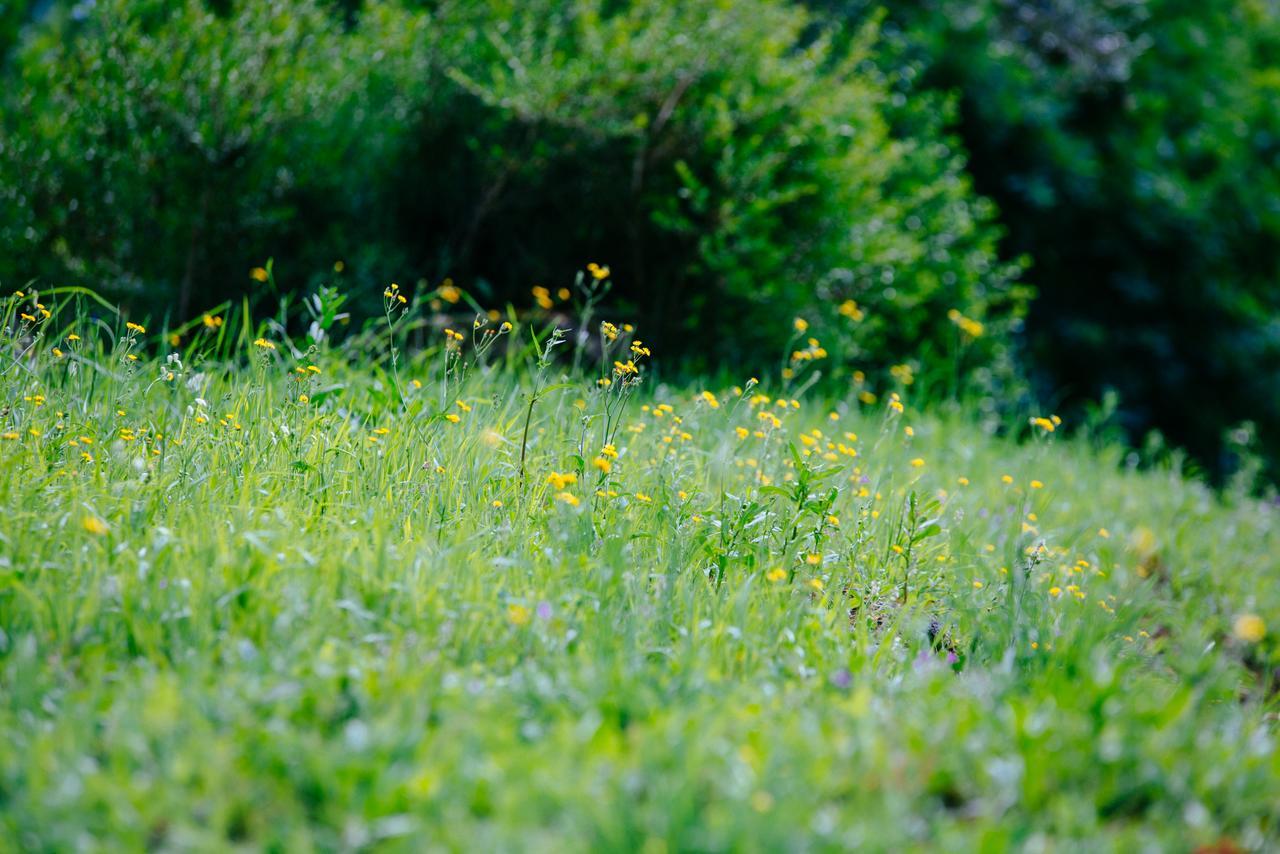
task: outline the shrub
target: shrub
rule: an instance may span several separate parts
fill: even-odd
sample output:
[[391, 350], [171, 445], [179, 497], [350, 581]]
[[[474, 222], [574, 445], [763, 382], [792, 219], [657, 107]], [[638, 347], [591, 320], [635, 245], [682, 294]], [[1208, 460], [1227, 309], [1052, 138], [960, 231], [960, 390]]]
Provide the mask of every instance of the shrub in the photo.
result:
[[[1032, 256], [1031, 280], [1040, 295], [1028, 319], [1032, 370], [1044, 395], [1065, 393], [1077, 407], [1114, 388], [1120, 394], [1123, 418], [1135, 437], [1155, 426], [1217, 468], [1231, 463], [1218, 456], [1223, 431], [1246, 418], [1255, 419], [1273, 461], [1280, 460], [1280, 310], [1280, 91], [1280, 18], [1274, 5], [1251, 2], [1194, 3], [1176, 0], [1058, 0], [1051, 2], [933, 0], [920, 4], [893, 4], [880, 63], [915, 79], [913, 89], [957, 91], [961, 98], [961, 134], [973, 155], [970, 166], [979, 189], [998, 201], [1009, 234], [1007, 251]], [[866, 3], [856, 0], [821, 4], [847, 22], [867, 18]]]
[[[1011, 270], [996, 264], [993, 210], [968, 186], [960, 152], [935, 121], [917, 120], [910, 135], [896, 135], [890, 89], [866, 60], [877, 33], [868, 25], [846, 41], [814, 33], [809, 15], [779, 3], [542, 2], [466, 4], [466, 14], [441, 15], [440, 83], [420, 87], [432, 100], [416, 139], [420, 175], [406, 183], [401, 220], [418, 231], [408, 242], [429, 248], [443, 259], [436, 274], [460, 270], [485, 280], [526, 285], [566, 278], [585, 255], [614, 263], [619, 297], [636, 304], [664, 347], [681, 346], [712, 357], [737, 358], [763, 343], [781, 348], [792, 315], [805, 314], [846, 338], [860, 363], [881, 364], [950, 345], [956, 334], [946, 312], [954, 307], [992, 320], [980, 361], [990, 361], [1016, 311]], [[835, 309], [854, 299], [864, 319], [856, 328]]]
[[[719, 2], [479, 0], [414, 8], [386, 3], [327, 8], [311, 0], [205, 5], [106, 0], [81, 20], [43, 28], [24, 45], [15, 64], [24, 86], [9, 105], [3, 162], [10, 212], [0, 226], [8, 280], [29, 272], [136, 296], [163, 296], [179, 315], [248, 286], [247, 268], [274, 255], [279, 282], [293, 288], [340, 257], [358, 283], [453, 277], [488, 299], [526, 302], [530, 285], [564, 283], [587, 258], [612, 264], [619, 308], [636, 314], [662, 346], [721, 360], [772, 361], [786, 344], [793, 315], [803, 315], [862, 369], [962, 353], [966, 368], [1008, 364], [1007, 342], [1024, 297], [1011, 285], [1019, 268], [996, 260], [995, 210], [970, 187], [959, 146], [942, 129], [947, 103], [935, 98], [899, 99], [869, 59], [878, 34], [873, 22], [845, 34], [822, 29], [802, 8], [775, 0]], [[962, 336], [948, 311], [985, 323], [983, 336]]]
[[323, 7], [308, 0], [241, 4], [222, 16], [194, 0], [179, 4], [104, 0], [87, 15], [44, 28], [24, 46], [16, 64], [21, 85], [6, 105], [2, 166], [5, 215], [0, 226], [6, 259], [5, 280], [30, 275], [92, 284], [118, 296], [160, 301], [183, 315], [245, 281], [250, 260], [306, 239], [299, 231], [299, 200], [307, 190], [330, 189], [351, 144], [351, 132], [340, 120], [353, 92], [352, 63], [339, 25]]

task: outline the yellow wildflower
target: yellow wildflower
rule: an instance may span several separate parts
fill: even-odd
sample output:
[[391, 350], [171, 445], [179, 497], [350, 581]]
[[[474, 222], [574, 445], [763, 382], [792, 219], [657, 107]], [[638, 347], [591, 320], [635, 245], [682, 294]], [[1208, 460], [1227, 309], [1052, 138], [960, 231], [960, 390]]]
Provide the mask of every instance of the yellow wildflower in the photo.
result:
[[576, 484], [578, 479], [576, 473], [569, 472], [565, 473], [560, 473], [552, 471], [547, 478], [547, 483], [557, 490], [562, 490], [567, 486]]
[[1247, 643], [1258, 643], [1266, 636], [1266, 627], [1262, 618], [1254, 614], [1242, 614], [1235, 619], [1233, 626], [1233, 634], [1237, 639]]
[[530, 610], [525, 606], [518, 604], [510, 604], [507, 609], [507, 619], [513, 625], [519, 627], [523, 627], [529, 622], [531, 614]]

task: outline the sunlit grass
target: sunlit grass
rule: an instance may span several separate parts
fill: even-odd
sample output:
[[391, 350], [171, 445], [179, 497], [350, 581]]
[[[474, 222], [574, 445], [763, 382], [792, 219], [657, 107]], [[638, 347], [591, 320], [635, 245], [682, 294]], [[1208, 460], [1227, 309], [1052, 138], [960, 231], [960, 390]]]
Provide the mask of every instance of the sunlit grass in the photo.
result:
[[990, 436], [964, 416], [918, 413], [905, 392], [863, 404], [856, 389], [830, 399], [742, 376], [738, 387], [666, 387], [644, 378], [651, 357], [629, 327], [585, 320], [590, 336], [558, 335], [483, 315], [450, 333], [413, 326], [420, 306], [387, 288], [384, 323], [335, 346], [333, 294], [307, 344], [286, 336], [287, 323], [248, 325], [243, 314], [213, 312], [171, 335], [118, 319], [74, 293], [40, 310], [30, 293], [6, 302], [0, 425], [0, 829], [20, 847], [356, 847], [386, 841], [405, 848], [793, 848], [1011, 847], [1048, 837], [1120, 848], [1193, 846], [1226, 838], [1255, 849], [1276, 843], [1276, 629], [1280, 624], [1280, 532], [1275, 505], [1220, 496], [1172, 471], [1121, 472], [1120, 451], [1064, 438], [1052, 419], [1006, 426], [1024, 441]]

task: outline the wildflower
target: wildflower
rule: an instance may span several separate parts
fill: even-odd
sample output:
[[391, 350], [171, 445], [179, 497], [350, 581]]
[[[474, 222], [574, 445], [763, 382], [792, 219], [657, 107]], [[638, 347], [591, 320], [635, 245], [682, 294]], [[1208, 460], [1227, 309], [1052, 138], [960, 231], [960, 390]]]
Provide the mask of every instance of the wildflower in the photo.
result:
[[826, 517], [827, 523], [833, 527], [840, 527], [840, 520], [838, 516], [831, 514]]
[[781, 419], [777, 417], [774, 413], [766, 411], [762, 411], [757, 414], [757, 418], [762, 421], [767, 422], [772, 428], [780, 428], [782, 424]]
[[575, 495], [566, 491], [561, 491], [556, 494], [555, 499], [572, 507], [577, 507], [581, 504], [579, 498]]
[[847, 318], [856, 322], [863, 319], [864, 313], [853, 299], [848, 299], [841, 303], [838, 309], [839, 314]]
[[519, 627], [523, 627], [529, 622], [531, 613], [527, 607], [519, 604], [510, 604], [507, 609], [507, 619], [513, 625]]
[[822, 555], [817, 553], [811, 553], [805, 556], [805, 562], [809, 565], [816, 566], [821, 564], [823, 560]]
[[264, 267], [253, 267], [249, 274], [252, 279], [260, 283], [266, 283], [269, 279], [269, 273]]
[[491, 502], [491, 506], [496, 509], [503, 507], [503, 503], [500, 499], [496, 499]]
[[618, 452], [615, 445], [611, 443], [603, 446], [601, 450], [601, 456], [611, 459], [616, 459], [618, 456]]
[[1006, 474], [1001, 477], [1001, 480], [1004, 484], [1009, 485], [1015, 481], [1011, 475]]
[[719, 409], [720, 404], [716, 396], [710, 391], [705, 390], [700, 393], [700, 396], [705, 403], [712, 409]]
[[743, 440], [747, 438], [750, 432], [744, 427], [739, 426], [735, 428], [735, 432], [739, 440]]
[[983, 588], [984, 584], [981, 580], [976, 580], [972, 582], [974, 589], [979, 589]]
[[1057, 586], [1053, 586], [1048, 591], [1050, 595], [1056, 598], [1060, 596], [1062, 592], [1061, 588]]
[[0, 439], [8, 441], [14, 441], [20, 439], [20, 434], [14, 431], [8, 431], [0, 435]]
[[272, 351], [276, 350], [276, 345], [262, 337], [259, 337], [253, 342], [254, 346], [265, 351]]
[[1034, 479], [1030, 481], [1030, 487], [1033, 489], [1042, 489], [1044, 486], [1043, 482]]
[[1038, 427], [1047, 433], [1051, 433], [1055, 431], [1056, 425], [1054, 421], [1048, 418], [1040, 417], [1031, 417], [1028, 422], [1033, 426]]
[[970, 482], [968, 478], [962, 476], [957, 479], [957, 483], [961, 486], [967, 486]]
[[54, 347], [51, 351], [55, 358], [62, 358], [64, 355], [63, 351], [56, 347]]
[[916, 458], [911, 461], [911, 465], [918, 468], [925, 466], [925, 460], [922, 458]]
[[550, 292], [545, 287], [539, 286], [534, 286], [531, 291], [538, 306], [544, 310], [550, 309], [554, 305], [550, 297]]
[[454, 424], [460, 423], [461, 417], [455, 413], [449, 413], [444, 416], [447, 421]]
[[558, 491], [563, 490], [570, 485], [576, 484], [578, 479], [576, 474], [571, 472], [563, 473], [559, 473], [552, 471], [547, 478], [547, 482], [554, 489]]
[[1233, 634], [1237, 639], [1247, 643], [1258, 643], [1266, 636], [1266, 627], [1264, 621], [1258, 616], [1254, 614], [1242, 614], [1235, 619], [1233, 626]]
[[85, 515], [82, 520], [82, 525], [85, 531], [96, 536], [101, 536], [107, 534], [109, 530], [108, 525], [103, 521], [97, 517], [92, 515]]
[[147, 330], [142, 325], [132, 322], [126, 322], [126, 329], [129, 331], [141, 334]]
[[513, 324], [508, 321], [507, 322], [503, 322], [499, 328], [499, 333], [506, 333], [511, 332], [513, 328]]
[[454, 285], [451, 279], [446, 279], [439, 289], [439, 296], [447, 302], [451, 304], [455, 304], [459, 302], [462, 296], [461, 290]]
[[816, 591], [821, 592], [825, 586], [824, 582], [821, 579], [813, 578], [808, 580], [807, 584]]
[[387, 303], [386, 307], [388, 311], [397, 305], [402, 306], [407, 305], [407, 298], [400, 292], [400, 288], [398, 284], [393, 282], [388, 288], [384, 289], [383, 295]]
[[808, 330], [809, 326], [808, 321], [801, 317], [796, 317], [793, 322], [794, 329], [799, 333], [803, 333]]
[[981, 337], [984, 331], [984, 327], [982, 323], [964, 316], [961, 312], [953, 308], [947, 314], [949, 320], [954, 324], [966, 335], [971, 338], [976, 338]]
[[562, 287], [557, 290], [557, 298], [562, 301], [566, 301], [570, 298], [571, 294], [568, 288]]
[[1110, 533], [1107, 528], [1103, 527], [1098, 529], [1098, 536], [1102, 538], [1110, 538]]
[[780, 582], [786, 579], [788, 575], [788, 571], [780, 567], [770, 570], [766, 575], [766, 579], [771, 582], [776, 583]]
[[611, 472], [613, 463], [609, 459], [603, 456], [597, 456], [592, 461], [592, 465], [603, 473], [608, 474]]
[[645, 493], [641, 492], [636, 492], [634, 496], [636, 500], [642, 503], [652, 503], [653, 498]]
[[587, 265], [587, 269], [594, 279], [598, 281], [608, 278], [610, 274], [610, 268], [607, 266], [602, 266], [592, 262]]
[[76, 342], [82, 339], [76, 334], [72, 333], [67, 336], [67, 342]]

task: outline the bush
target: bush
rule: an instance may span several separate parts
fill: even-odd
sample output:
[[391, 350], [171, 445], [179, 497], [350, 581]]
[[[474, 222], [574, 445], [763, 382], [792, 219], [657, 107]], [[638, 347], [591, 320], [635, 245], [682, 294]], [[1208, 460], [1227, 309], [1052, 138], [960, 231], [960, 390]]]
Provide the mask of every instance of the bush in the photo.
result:
[[[453, 276], [489, 300], [525, 301], [531, 284], [566, 282], [587, 258], [613, 264], [618, 309], [637, 313], [662, 346], [761, 364], [759, 345], [781, 349], [797, 314], [846, 341], [855, 362], [867, 368], [964, 346], [968, 365], [1007, 363], [1006, 331], [1016, 323], [1022, 297], [1010, 285], [1018, 268], [996, 263], [994, 212], [968, 185], [961, 152], [924, 99], [900, 103], [868, 58], [877, 33], [871, 24], [845, 36], [821, 31], [800, 8], [780, 2], [576, 2], [476, 0], [417, 9], [378, 3], [334, 13], [306, 0], [234, 4], [220, 15], [193, 1], [180, 6], [107, 0], [82, 21], [46, 28], [21, 49], [16, 66], [24, 85], [9, 105], [4, 163], [10, 212], [0, 228], [8, 280], [29, 272], [139, 295], [165, 295], [180, 314], [248, 285], [246, 268], [272, 254], [284, 285], [305, 285], [306, 274], [342, 257], [358, 283]], [[983, 337], [960, 336], [947, 311], [985, 321]]]
[[[658, 343], [724, 359], [740, 357], [762, 343], [781, 347], [794, 314], [807, 314], [848, 338], [858, 359], [885, 364], [931, 345], [949, 348], [956, 331], [945, 316], [950, 307], [990, 318], [994, 332], [1012, 320], [1011, 271], [996, 265], [992, 210], [968, 187], [959, 151], [934, 122], [918, 122], [911, 136], [894, 136], [889, 90], [866, 59], [876, 31], [868, 26], [842, 47], [824, 34], [812, 39], [812, 20], [796, 8], [776, 3], [562, 3], [540, 2], [470, 4], [465, 15], [440, 16], [435, 23], [446, 32], [437, 78], [453, 83], [422, 86], [433, 98], [415, 142], [424, 172], [402, 185], [410, 194], [398, 219], [418, 230], [407, 241], [444, 255], [436, 274], [457, 270], [488, 281], [525, 284], [565, 280], [585, 256], [612, 261], [621, 297], [637, 305]], [[864, 319], [855, 330], [835, 309], [847, 300], [855, 300]]]
[[39, 31], [16, 57], [19, 85], [5, 107], [1, 236], [6, 262], [3, 279], [21, 281], [26, 275], [87, 284], [125, 298], [166, 306], [181, 315], [237, 290], [253, 260], [321, 237], [302, 230], [320, 218], [302, 211], [301, 199], [322, 200], [356, 167], [346, 157], [359, 130], [343, 120], [352, 103], [358, 58], [328, 10], [308, 0], [242, 4], [222, 16], [196, 2], [105, 0], [84, 17], [63, 18]]
[[[1229, 467], [1232, 460], [1219, 456], [1220, 438], [1230, 425], [1254, 418], [1274, 464], [1280, 457], [1280, 282], [1280, 17], [1274, 5], [1251, 2], [1194, 3], [1183, 0], [1057, 0], [1051, 2], [933, 0], [919, 4], [893, 4], [880, 61], [920, 89], [961, 93], [961, 134], [973, 156], [970, 166], [979, 189], [998, 201], [1008, 233], [1007, 252], [1032, 256], [1031, 280], [1040, 295], [1028, 319], [1032, 368], [1044, 396], [1066, 394], [1078, 408], [1113, 388], [1120, 393], [1123, 419], [1135, 437], [1155, 426], [1217, 468]], [[856, 0], [821, 5], [848, 21], [868, 18], [866, 3]]]

